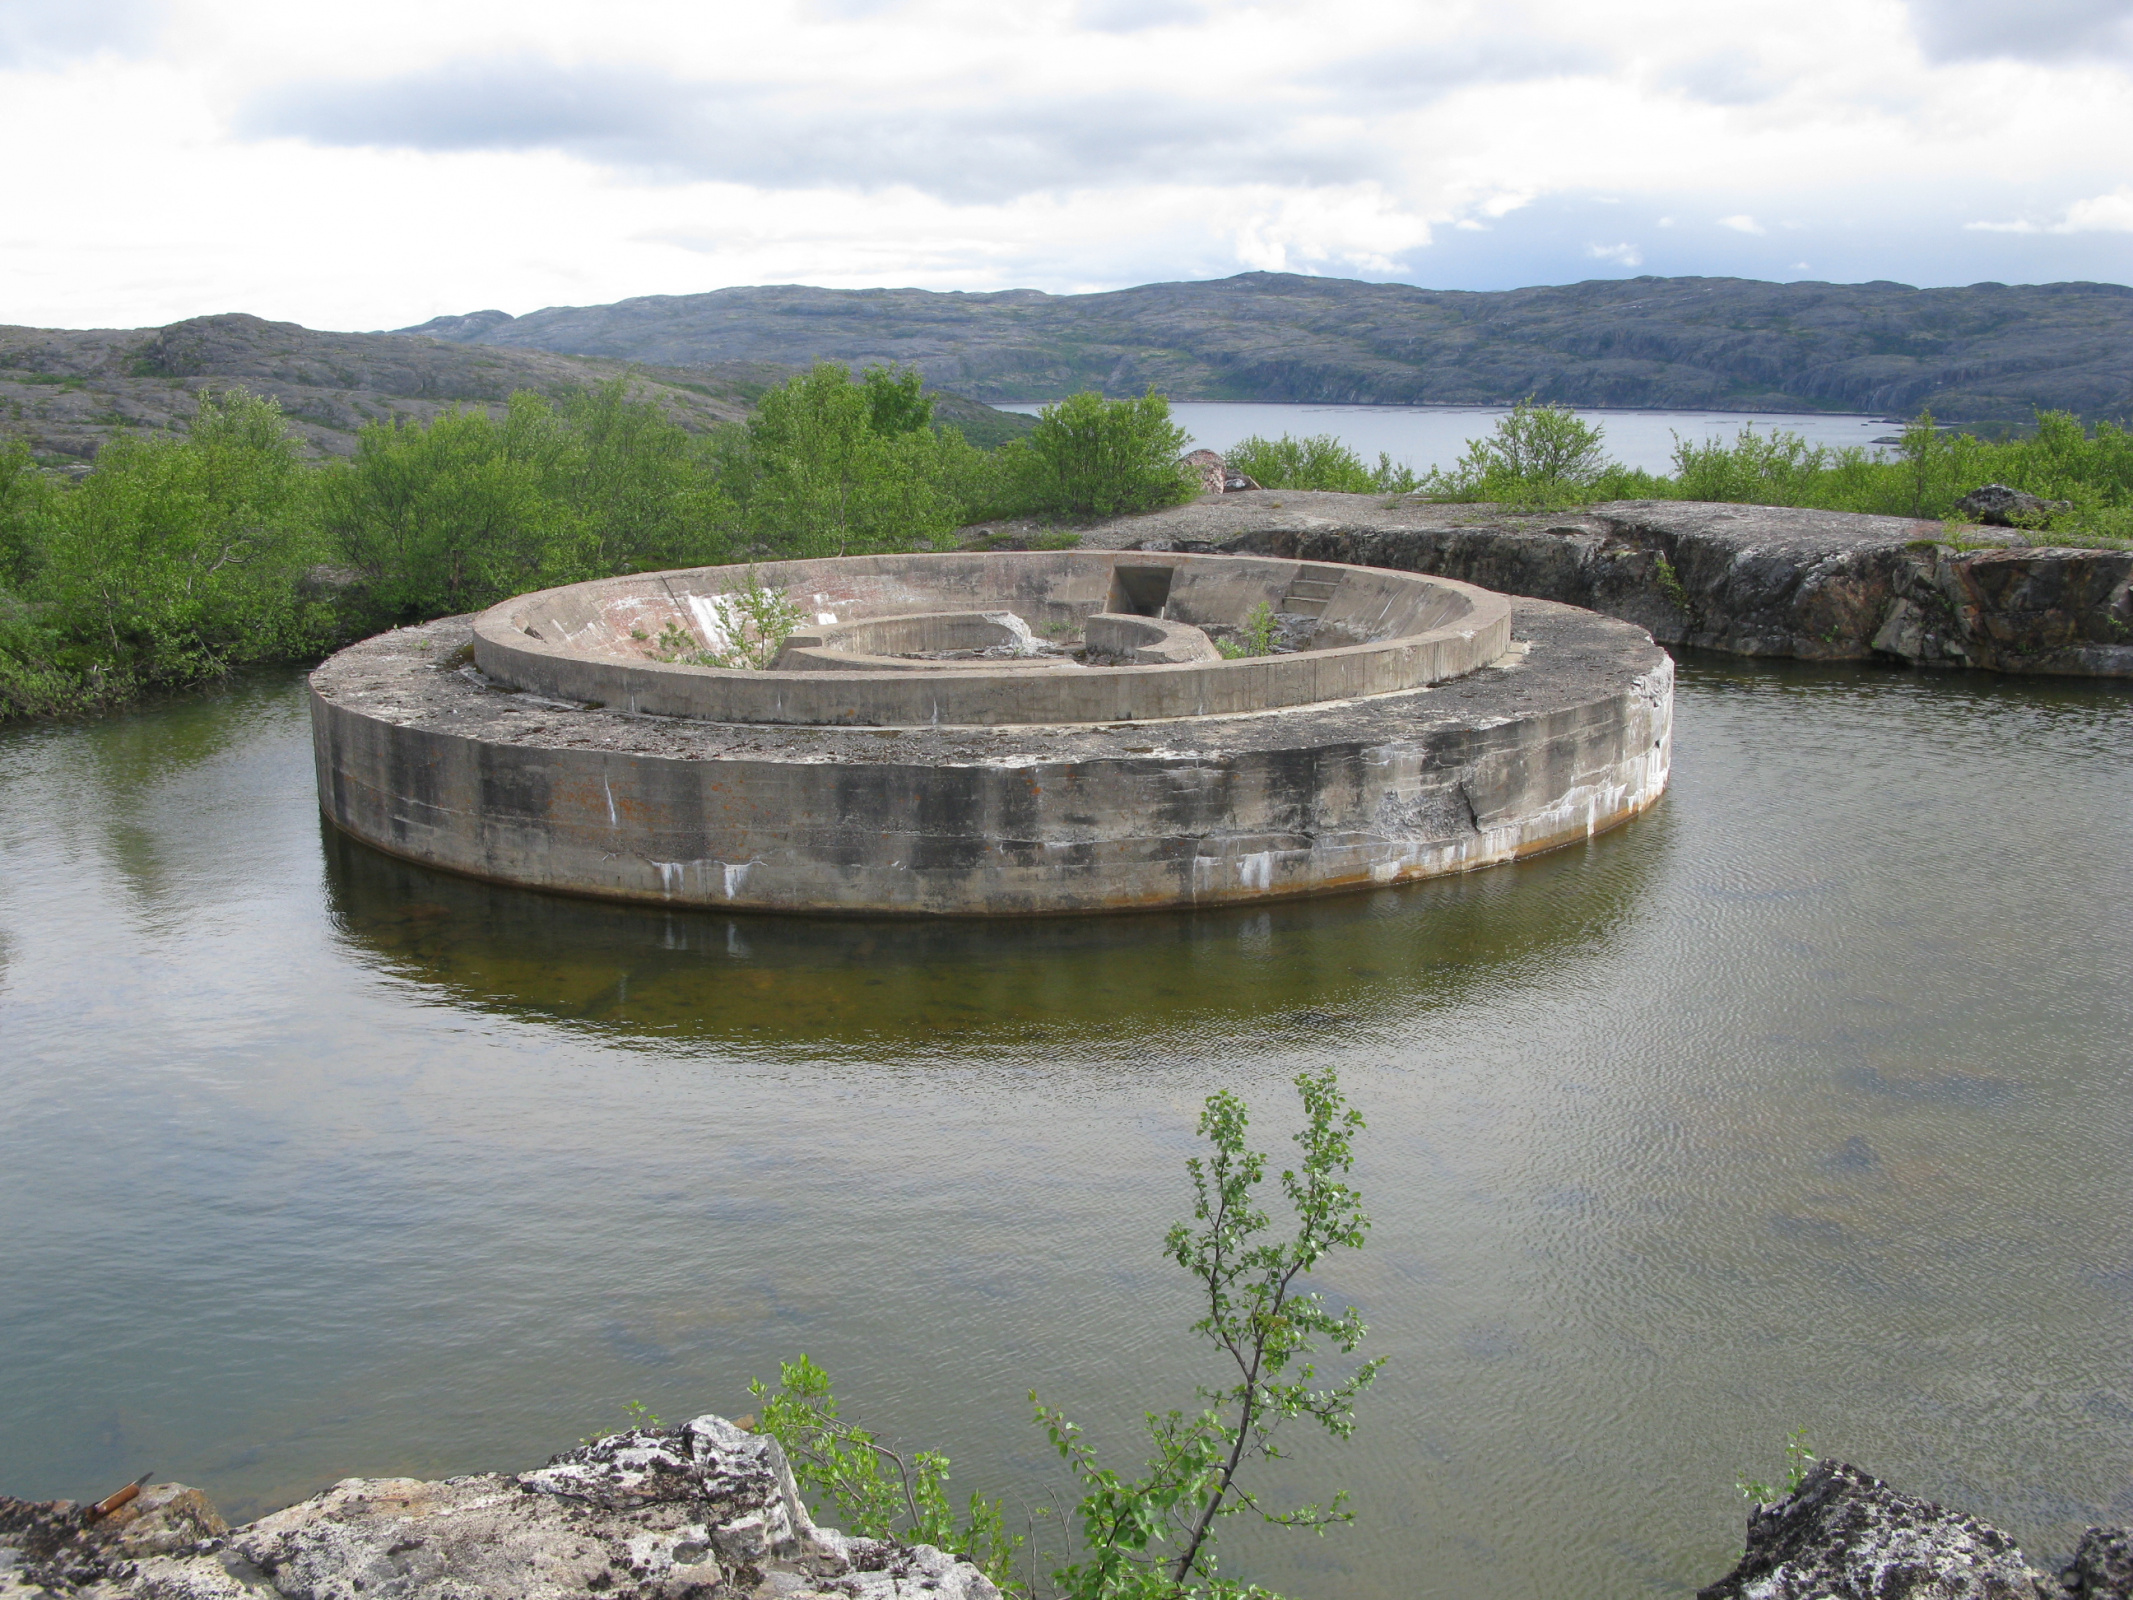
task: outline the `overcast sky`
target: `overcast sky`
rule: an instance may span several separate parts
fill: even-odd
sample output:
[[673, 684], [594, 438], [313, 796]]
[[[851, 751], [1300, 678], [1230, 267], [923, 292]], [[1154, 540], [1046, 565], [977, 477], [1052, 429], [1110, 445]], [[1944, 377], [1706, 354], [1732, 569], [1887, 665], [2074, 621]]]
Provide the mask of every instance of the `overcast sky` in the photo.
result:
[[492, 305], [510, 311], [760, 283], [1075, 291], [1270, 269], [1487, 289], [1649, 273], [1949, 283], [2133, 278], [2133, 0], [1267, 0], [603, 0], [599, 5], [520, 0], [0, 0], [0, 135], [11, 195], [0, 229], [0, 323], [130, 327], [232, 309], [332, 328], [387, 328]]

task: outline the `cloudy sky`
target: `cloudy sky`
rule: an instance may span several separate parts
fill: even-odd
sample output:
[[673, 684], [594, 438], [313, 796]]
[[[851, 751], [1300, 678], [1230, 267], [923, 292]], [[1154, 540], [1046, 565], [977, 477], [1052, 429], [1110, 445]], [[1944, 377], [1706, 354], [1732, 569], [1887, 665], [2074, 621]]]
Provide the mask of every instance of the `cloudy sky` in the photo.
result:
[[756, 283], [1074, 291], [1267, 268], [1480, 289], [1649, 273], [1950, 283], [2133, 278], [2133, 0], [1013, 0], [363, 0], [0, 0], [0, 128], [12, 199], [0, 224], [0, 323], [130, 327], [234, 308], [330, 328], [384, 328], [493, 305], [511, 311]]

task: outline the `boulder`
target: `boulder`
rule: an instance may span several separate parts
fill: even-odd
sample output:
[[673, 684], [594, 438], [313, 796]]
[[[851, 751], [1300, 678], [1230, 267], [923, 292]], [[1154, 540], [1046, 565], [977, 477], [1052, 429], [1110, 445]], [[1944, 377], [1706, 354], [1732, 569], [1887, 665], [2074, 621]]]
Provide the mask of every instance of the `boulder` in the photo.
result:
[[[67, 1505], [16, 1509], [19, 1578], [0, 1569], [0, 1596], [68, 1595], [97, 1600], [552, 1600], [592, 1594], [625, 1600], [997, 1600], [1000, 1592], [976, 1567], [930, 1546], [853, 1537], [812, 1523], [777, 1442], [706, 1414], [676, 1429], [636, 1430], [601, 1438], [529, 1472], [444, 1479], [348, 1479], [301, 1503], [229, 1532], [197, 1492], [170, 1485], [116, 1537], [101, 1536]], [[0, 1502], [0, 1541], [6, 1533], [15, 1502]]]
[[1773, 1504], [1756, 1506], [1749, 1517], [1745, 1552], [1731, 1574], [1698, 1592], [1697, 1600], [2067, 1600], [2120, 1600], [2128, 1595], [2125, 1530], [2090, 1529], [2072, 1566], [2059, 1579], [2030, 1567], [2013, 1537], [1980, 1520], [1895, 1491], [1854, 1466], [1818, 1463], [1796, 1490]]
[[1195, 449], [1181, 458], [1184, 465], [1198, 473], [1203, 486], [1203, 492], [1218, 495], [1224, 493], [1228, 474], [1223, 458], [1213, 450]]
[[2091, 1528], [2086, 1532], [2071, 1563], [2060, 1571], [2060, 1580], [2071, 1600], [2133, 1600], [2133, 1533], [2124, 1528]]
[[2039, 527], [2052, 513], [2073, 510], [2072, 501], [2049, 500], [2000, 484], [1988, 484], [1971, 491], [1955, 504], [1956, 513], [1979, 523], [2001, 527]]

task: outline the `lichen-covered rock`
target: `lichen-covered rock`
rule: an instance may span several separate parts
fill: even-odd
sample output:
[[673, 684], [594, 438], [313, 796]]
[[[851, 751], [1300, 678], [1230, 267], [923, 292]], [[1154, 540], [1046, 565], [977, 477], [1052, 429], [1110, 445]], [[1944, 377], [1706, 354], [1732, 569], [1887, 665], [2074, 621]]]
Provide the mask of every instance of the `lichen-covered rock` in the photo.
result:
[[2090, 1528], [2085, 1534], [2071, 1563], [2061, 1570], [2060, 1579], [2071, 1600], [2133, 1600], [2133, 1532], [2125, 1528]]
[[2055, 1580], [2029, 1567], [2013, 1537], [1979, 1520], [1895, 1491], [1857, 1468], [1841, 1463], [1822, 1463], [1813, 1469], [1797, 1490], [1771, 1505], [1758, 1505], [1749, 1518], [1746, 1551], [1734, 1571], [1698, 1593], [1698, 1600], [2058, 1600], [2063, 1592]]
[[1198, 476], [1204, 493], [1219, 495], [1225, 491], [1228, 474], [1224, 458], [1214, 451], [1200, 447], [1188, 453], [1182, 458], [1182, 464]]
[[[998, 1600], [998, 1589], [974, 1567], [933, 1548], [850, 1537], [811, 1523], [778, 1444], [708, 1414], [672, 1430], [639, 1430], [608, 1436], [521, 1474], [487, 1474], [433, 1482], [410, 1479], [343, 1480], [324, 1493], [219, 1537], [179, 1542], [178, 1533], [220, 1522], [197, 1492], [167, 1485], [154, 1511], [165, 1534], [93, 1540], [65, 1511], [17, 1521], [43, 1529], [38, 1563], [22, 1567], [11, 1596], [69, 1595], [85, 1600], [552, 1600], [589, 1595], [628, 1600]], [[0, 1572], [0, 1600], [10, 1596], [9, 1578]]]
[[1282, 491], [1194, 502], [1084, 530], [1083, 549], [1214, 550], [1391, 568], [1453, 578], [1497, 591], [1585, 607], [1645, 627], [1657, 641], [1743, 655], [1835, 661], [1893, 658], [1921, 665], [2105, 677], [2133, 677], [2133, 549], [2060, 547], [1982, 526], [1951, 531], [1940, 522], [1806, 509], [1670, 501], [1610, 502], [1573, 513], [1529, 514], [1501, 507], [1435, 504], [1406, 497]]
[[1984, 485], [1965, 495], [1954, 507], [1956, 513], [1981, 524], [2003, 527], [2039, 526], [2051, 513], [2072, 510], [2072, 502], [2048, 500], [2006, 485], [1994, 483]]

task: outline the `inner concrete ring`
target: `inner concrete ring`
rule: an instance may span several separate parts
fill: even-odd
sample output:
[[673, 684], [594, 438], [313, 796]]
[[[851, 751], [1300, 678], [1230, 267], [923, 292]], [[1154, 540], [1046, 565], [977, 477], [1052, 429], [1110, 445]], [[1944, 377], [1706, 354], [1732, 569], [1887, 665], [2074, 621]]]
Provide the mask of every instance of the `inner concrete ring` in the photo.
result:
[[[1112, 723], [1248, 713], [1403, 692], [1462, 676], [1502, 655], [1511, 641], [1508, 599], [1462, 582], [1402, 572], [1258, 557], [1063, 551], [854, 557], [632, 575], [523, 595], [484, 612], [475, 623], [475, 661], [490, 679], [557, 700], [715, 722], [855, 726], [974, 726]], [[736, 596], [751, 585], [799, 603], [804, 619], [769, 670], [708, 666], [670, 657], [723, 649], [738, 621]], [[1203, 630], [1233, 630], [1261, 604], [1302, 632], [1291, 653], [1222, 659]], [[1042, 653], [1045, 639], [1071, 636], [1117, 650], [1129, 664], [1096, 666]], [[924, 660], [921, 654], [981, 647], [1018, 628], [1030, 650], [994, 660]]]

